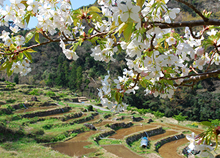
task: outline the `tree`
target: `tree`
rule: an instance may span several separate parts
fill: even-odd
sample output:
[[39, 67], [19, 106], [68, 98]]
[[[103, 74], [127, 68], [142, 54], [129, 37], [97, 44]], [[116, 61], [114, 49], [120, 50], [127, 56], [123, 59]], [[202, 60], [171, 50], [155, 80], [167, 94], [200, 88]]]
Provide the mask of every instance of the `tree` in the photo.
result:
[[82, 89], [82, 85], [83, 77], [82, 72], [82, 68], [80, 65], [78, 68], [77, 66], [76, 75], [77, 76], [76, 85], [77, 89], [81, 91]]
[[[175, 22], [176, 15], [180, 12], [181, 8], [169, 8], [167, 5], [168, 0], [118, 0], [114, 1], [110, 0], [98, 0], [98, 4], [102, 7], [93, 6], [72, 11], [70, 1], [60, 1], [60, 3], [54, 3], [54, 1], [46, 1], [48, 7], [41, 7], [45, 4], [37, 1], [17, 1], [11, 4], [11, 7], [6, 7], [6, 11], [1, 10], [1, 19], [2, 25], [7, 25], [9, 20], [14, 21], [14, 27], [11, 27], [11, 32], [2, 31], [1, 39], [2, 39], [0, 55], [0, 60], [2, 61], [0, 70], [6, 70], [7, 74], [18, 73], [25, 75], [30, 72], [29, 63], [32, 59], [30, 53], [34, 52], [34, 48], [56, 42], [59, 43], [65, 56], [70, 60], [77, 60], [78, 56], [75, 51], [77, 47], [82, 45], [86, 40], [96, 46], [92, 50], [91, 55], [95, 60], [108, 63], [115, 61], [115, 57], [123, 50], [126, 54], [125, 59], [128, 69], [123, 69], [123, 76], [115, 79], [109, 73], [102, 81], [103, 87], [99, 89], [99, 94], [102, 104], [107, 106], [111, 109], [119, 111], [127, 106], [123, 101], [123, 98], [126, 93], [134, 93], [141, 86], [145, 88], [145, 94], [152, 94], [156, 97], [172, 97], [177, 86], [185, 86], [192, 87], [198, 82], [205, 79], [213, 77], [219, 77], [220, 69], [211, 70], [211, 65], [219, 65], [220, 61], [220, 20], [211, 18], [212, 12], [204, 11], [202, 12], [193, 5], [186, 1], [182, 0], [175, 0], [193, 11], [193, 16], [198, 15], [202, 20], [187, 21]], [[25, 37], [17, 34], [20, 28], [25, 28], [31, 16], [36, 16], [38, 23], [37, 27], [29, 32]], [[34, 36], [36, 43], [26, 47], [22, 46], [29, 42]], [[39, 38], [40, 33], [44, 37], [45, 42], [40, 43]], [[63, 71], [60, 71], [59, 82], [62, 77], [66, 77]], [[86, 24], [91, 28], [88, 30], [84, 30], [84, 24]], [[80, 74], [78, 69], [77, 78], [81, 80]], [[177, 32], [180, 28], [184, 28], [182, 33]], [[200, 31], [195, 32], [196, 29], [200, 29]], [[57, 34], [56, 38], [51, 36]], [[77, 83], [78, 87], [81, 83]], [[50, 13], [46, 15], [43, 14]]]
[[17, 73], [14, 78], [14, 81], [17, 85], [19, 82], [19, 77]]

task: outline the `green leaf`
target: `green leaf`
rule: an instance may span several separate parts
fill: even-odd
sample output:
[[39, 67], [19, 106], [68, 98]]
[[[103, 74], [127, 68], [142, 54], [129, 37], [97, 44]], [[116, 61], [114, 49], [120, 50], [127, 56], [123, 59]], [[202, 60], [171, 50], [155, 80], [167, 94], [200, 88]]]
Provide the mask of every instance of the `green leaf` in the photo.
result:
[[24, 59], [23, 58], [23, 53], [19, 53], [18, 58], [20, 60]]
[[35, 41], [38, 43], [40, 43], [39, 38], [39, 33], [36, 33], [35, 36]]
[[10, 76], [12, 75], [13, 71], [11, 69], [13, 62], [12, 62], [8, 64], [7, 69], [7, 75]]
[[25, 51], [23, 53], [27, 58], [28, 59], [32, 62], [32, 57], [29, 52]]
[[91, 12], [101, 12], [101, 11], [98, 7], [92, 6], [89, 8], [90, 13]]
[[8, 61], [4, 62], [0, 67], [0, 71], [6, 69], [8, 65], [7, 66], [8, 62]]
[[29, 42], [35, 34], [35, 31], [31, 31], [26, 35], [25, 39], [25, 43]]
[[117, 92], [115, 94], [115, 99], [118, 103], [120, 99], [120, 94], [121, 93]]
[[25, 17], [25, 19], [28, 26], [30, 20], [31, 14], [30, 13], [26, 15], [28, 16]]
[[119, 32], [119, 37], [120, 35], [127, 26], [127, 24], [125, 23], [123, 23], [121, 24], [120, 25], [116, 31], [115, 32], [115, 33]]
[[91, 27], [88, 31], [88, 34], [91, 34], [94, 29], [92, 28]]
[[38, 52], [32, 49], [28, 49], [28, 50], [25, 51], [28, 52], [32, 53], [36, 52]]
[[206, 126], [211, 126], [212, 125], [211, 122], [207, 121], [203, 121], [199, 123]]
[[125, 38], [125, 41], [128, 42], [130, 40], [132, 32], [133, 22], [129, 22], [131, 23], [128, 23], [123, 33]]

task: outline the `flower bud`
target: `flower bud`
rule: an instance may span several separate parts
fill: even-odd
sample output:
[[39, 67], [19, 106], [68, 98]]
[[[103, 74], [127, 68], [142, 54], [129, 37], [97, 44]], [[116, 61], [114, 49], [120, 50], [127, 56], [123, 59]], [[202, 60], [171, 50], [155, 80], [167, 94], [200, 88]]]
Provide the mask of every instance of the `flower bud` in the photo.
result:
[[204, 48], [200, 47], [196, 50], [196, 54], [202, 56], [204, 54], [205, 50]]

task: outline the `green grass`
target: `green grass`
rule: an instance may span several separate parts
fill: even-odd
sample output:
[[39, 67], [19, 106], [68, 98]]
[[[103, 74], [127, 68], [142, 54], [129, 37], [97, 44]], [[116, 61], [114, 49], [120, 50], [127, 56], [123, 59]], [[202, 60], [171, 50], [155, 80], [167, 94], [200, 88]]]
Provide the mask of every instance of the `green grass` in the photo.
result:
[[118, 144], [122, 144], [122, 140], [112, 139], [102, 139], [99, 141], [99, 145], [109, 145]]
[[152, 142], [150, 140], [147, 147], [145, 148], [144, 148], [140, 146], [141, 140], [140, 138], [139, 140], [135, 141], [130, 144], [131, 147], [129, 148], [131, 149], [135, 152], [140, 154], [144, 154], [154, 152], [152, 146], [151, 147]]

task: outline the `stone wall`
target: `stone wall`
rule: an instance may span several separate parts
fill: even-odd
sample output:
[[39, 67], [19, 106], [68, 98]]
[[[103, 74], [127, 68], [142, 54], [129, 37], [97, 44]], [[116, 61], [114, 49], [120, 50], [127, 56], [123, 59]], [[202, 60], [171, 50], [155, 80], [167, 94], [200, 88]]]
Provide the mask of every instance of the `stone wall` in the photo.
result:
[[69, 111], [71, 108], [71, 107], [66, 106], [66, 107], [54, 109], [45, 111], [41, 111], [35, 112], [28, 114], [21, 115], [21, 117], [28, 118], [38, 117], [42, 116], [46, 116], [54, 114], [59, 114], [60, 113]]
[[123, 123], [118, 123], [110, 124], [109, 127], [115, 130], [115, 129], [122, 128], [127, 128], [132, 126], [134, 124], [131, 122], [126, 123], [122, 122]]
[[71, 125], [77, 123], [79, 123], [77, 124], [81, 123], [92, 120], [93, 118], [94, 120], [94, 116], [98, 115], [98, 113], [93, 113], [89, 116], [87, 116], [83, 118], [75, 120], [71, 122], [68, 123], [71, 124]]
[[115, 131], [113, 130], [109, 130], [111, 131], [106, 131], [102, 133], [101, 133], [93, 139], [95, 140], [93, 141], [96, 141], [98, 144], [98, 141], [105, 137], [109, 136], [115, 133]]
[[155, 146], [155, 150], [158, 151], [159, 148], [166, 143], [177, 140], [178, 139], [185, 138], [185, 135], [183, 134], [178, 134], [180, 135], [176, 135], [174, 136], [168, 137], [157, 142], [156, 142], [154, 146]]
[[78, 112], [80, 113], [68, 114], [66, 116], [58, 118], [62, 121], [65, 121], [73, 118], [77, 118], [82, 116], [84, 114], [82, 112]]
[[[149, 137], [155, 135], [164, 133], [164, 129], [163, 131], [162, 127], [160, 127], [158, 128], [146, 131], [139, 133], [133, 134], [127, 137], [126, 138], [126, 143], [129, 145], [133, 142], [138, 140], [142, 137], [146, 137], [148, 135]], [[147, 132], [147, 135], [146, 134]]]

